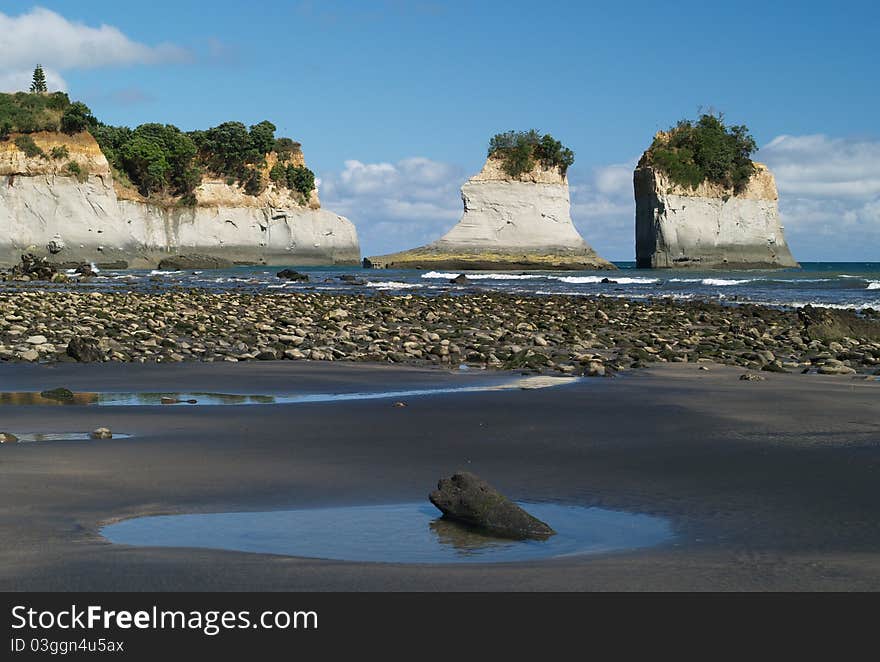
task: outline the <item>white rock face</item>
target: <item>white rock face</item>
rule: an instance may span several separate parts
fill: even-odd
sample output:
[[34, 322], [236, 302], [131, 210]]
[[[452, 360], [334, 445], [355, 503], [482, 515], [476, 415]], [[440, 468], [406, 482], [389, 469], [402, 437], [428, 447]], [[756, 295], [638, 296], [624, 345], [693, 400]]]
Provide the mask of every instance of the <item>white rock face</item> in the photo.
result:
[[705, 182], [694, 190], [672, 184], [664, 173], [649, 166], [638, 167], [634, 174], [636, 210], [636, 254], [638, 267], [663, 268], [769, 268], [798, 266], [786, 243], [778, 212], [778, 196], [773, 175], [764, 165], [756, 164], [757, 170], [743, 191], [737, 194]]
[[154, 268], [162, 258], [178, 254], [203, 254], [226, 258], [232, 261], [282, 265], [357, 264], [361, 257], [355, 226], [345, 218], [319, 208], [316, 195], [308, 207], [294, 204], [272, 191], [256, 200], [240, 194], [235, 198], [231, 187], [223, 199], [215, 189], [210, 194], [199, 192], [200, 205], [190, 208], [165, 208], [135, 200], [119, 199], [107, 163], [94, 143], [71, 155], [92, 173], [84, 182], [63, 172], [56, 164], [27, 160], [9, 150], [0, 155], [0, 265], [9, 266], [19, 261], [22, 252], [33, 252], [57, 262], [126, 262], [131, 268]]
[[611, 264], [598, 256], [579, 234], [571, 220], [568, 181], [556, 168], [544, 169], [539, 165], [518, 179], [512, 179], [503, 171], [500, 160], [490, 158], [480, 173], [467, 181], [461, 190], [464, 212], [458, 224], [438, 240], [427, 246], [396, 254], [369, 258], [374, 266], [424, 266], [458, 268], [529, 268], [614, 268]]

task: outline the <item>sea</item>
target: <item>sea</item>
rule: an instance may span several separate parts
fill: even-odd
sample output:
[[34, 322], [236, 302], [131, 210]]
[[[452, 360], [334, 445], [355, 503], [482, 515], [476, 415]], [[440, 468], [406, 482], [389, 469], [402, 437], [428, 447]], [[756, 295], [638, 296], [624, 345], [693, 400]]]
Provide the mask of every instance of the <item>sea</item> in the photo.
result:
[[[373, 295], [381, 293], [431, 295], [482, 292], [502, 292], [517, 295], [537, 295], [607, 296], [634, 300], [666, 297], [678, 300], [700, 300], [731, 304], [751, 303], [777, 307], [798, 308], [806, 305], [855, 310], [880, 309], [880, 262], [808, 262], [794, 269], [733, 271], [661, 270], [637, 269], [634, 262], [617, 262], [618, 271], [562, 271], [468, 272], [432, 270], [362, 269], [358, 267], [289, 267], [309, 276], [308, 283], [284, 281], [275, 274], [284, 267], [244, 266], [223, 270], [102, 270], [88, 282], [80, 282], [74, 287], [102, 291], [154, 291], [172, 288], [200, 288], [217, 291], [288, 293], [305, 292], [325, 292]], [[34, 283], [0, 283], [0, 291], [28, 289], [63, 289], [71, 286]], [[457, 286], [449, 282], [462, 272], [467, 276], [467, 284]]]

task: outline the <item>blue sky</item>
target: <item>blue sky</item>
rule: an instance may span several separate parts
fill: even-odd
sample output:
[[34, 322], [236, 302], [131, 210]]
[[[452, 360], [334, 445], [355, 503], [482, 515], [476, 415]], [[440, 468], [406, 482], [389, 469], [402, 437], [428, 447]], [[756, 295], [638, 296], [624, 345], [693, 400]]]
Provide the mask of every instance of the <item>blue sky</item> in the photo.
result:
[[12, 90], [38, 59], [51, 71], [50, 81], [86, 102], [105, 122], [132, 125], [157, 120], [193, 130], [233, 119], [250, 123], [270, 118], [283, 134], [302, 140], [308, 163], [321, 179], [323, 204], [350, 217], [358, 226], [365, 254], [401, 248], [431, 240], [453, 224], [460, 213], [459, 185], [482, 165], [488, 136], [505, 129], [534, 127], [553, 133], [576, 151], [577, 162], [570, 172], [574, 220], [589, 242], [611, 259], [632, 259], [633, 225], [631, 166], [656, 131], [704, 107], [723, 111], [731, 122], [748, 124], [779, 181], [780, 205], [791, 245], [799, 259], [880, 260], [880, 132], [876, 124], [879, 90], [876, 60], [880, 12], [873, 3], [693, 2], [660, 3], [502, 2], [383, 1], [379, 2], [166, 2], [138, 3], [45, 1], [39, 4], [0, 2], [0, 85]]

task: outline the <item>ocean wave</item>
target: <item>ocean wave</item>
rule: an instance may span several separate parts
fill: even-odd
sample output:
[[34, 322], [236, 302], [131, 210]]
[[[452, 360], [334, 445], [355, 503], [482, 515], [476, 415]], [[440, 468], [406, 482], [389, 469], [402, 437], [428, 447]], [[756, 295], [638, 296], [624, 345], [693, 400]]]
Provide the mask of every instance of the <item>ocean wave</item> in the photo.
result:
[[396, 281], [371, 281], [366, 283], [367, 287], [382, 289], [406, 289], [421, 288], [425, 285], [400, 282]]
[[[464, 274], [470, 280], [521, 280], [540, 279], [545, 277], [537, 274], [517, 274], [495, 273], [489, 273], [485, 274]], [[445, 279], [450, 280], [458, 277], [462, 273], [430, 271], [420, 276], [424, 279]]]
[[571, 284], [591, 284], [602, 283], [603, 279], [609, 281], [609, 284], [651, 284], [659, 282], [659, 278], [635, 277], [620, 277], [598, 276], [551, 276], [548, 278]]
[[871, 290], [880, 290], [880, 281], [870, 281], [866, 289]]
[[152, 270], [150, 273], [151, 276], [180, 274], [182, 271], [176, 270]]
[[754, 281], [756, 279], [743, 279], [739, 280], [733, 279], [727, 279], [707, 278], [701, 280], [702, 284], [709, 286], [733, 286], [740, 285]]

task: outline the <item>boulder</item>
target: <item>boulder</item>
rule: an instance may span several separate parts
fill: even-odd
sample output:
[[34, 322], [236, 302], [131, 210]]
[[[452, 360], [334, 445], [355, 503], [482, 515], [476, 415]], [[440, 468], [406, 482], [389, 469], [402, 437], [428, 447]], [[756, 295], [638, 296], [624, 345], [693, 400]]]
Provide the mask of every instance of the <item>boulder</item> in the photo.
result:
[[468, 284], [469, 280], [465, 274], [461, 274], [450, 280], [450, 284], [464, 285]]
[[18, 443], [18, 437], [13, 434], [6, 432], [0, 432], [0, 444]]
[[515, 539], [545, 539], [555, 534], [554, 530], [548, 525], [529, 514], [474, 474], [467, 472], [457, 472], [449, 478], [440, 479], [436, 490], [429, 495], [430, 500], [446, 517], [487, 531], [496, 536]]
[[284, 269], [278, 272], [277, 272], [276, 276], [281, 279], [288, 280], [296, 282], [308, 282], [310, 277], [306, 274], [303, 274], [294, 270], [288, 269]]
[[67, 355], [79, 362], [98, 362], [103, 361], [104, 355], [98, 344], [95, 340], [79, 337], [74, 337], [69, 342], [66, 351]]
[[179, 255], [162, 259], [159, 263], [158, 268], [164, 270], [214, 269], [225, 269], [233, 267], [233, 263], [229, 260], [211, 255], [191, 254], [187, 255]]
[[90, 437], [93, 439], [112, 439], [112, 433], [110, 429], [105, 427], [99, 427], [90, 433]]
[[880, 322], [858, 316], [854, 311], [819, 308], [808, 305], [798, 310], [798, 316], [804, 327], [804, 335], [811, 340], [826, 342], [840, 340], [847, 337], [874, 341], [880, 341]]

